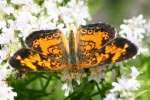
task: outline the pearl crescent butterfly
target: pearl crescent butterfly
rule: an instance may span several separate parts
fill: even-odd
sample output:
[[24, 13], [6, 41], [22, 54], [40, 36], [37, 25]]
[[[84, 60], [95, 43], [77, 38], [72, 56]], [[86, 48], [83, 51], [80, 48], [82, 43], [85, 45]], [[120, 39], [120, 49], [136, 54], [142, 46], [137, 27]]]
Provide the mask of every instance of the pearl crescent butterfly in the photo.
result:
[[85, 69], [106, 64], [114, 63], [131, 58], [132, 57], [137, 53], [137, 47], [127, 39], [120, 37], [115, 37], [115, 32], [114, 28], [107, 24], [103, 23], [95, 23], [97, 24], [82, 25], [78, 28], [77, 33], [70, 32], [70, 34], [68, 38], [65, 37], [63, 33], [59, 30], [58, 29], [52, 30], [44, 30], [36, 31], [32, 33], [25, 39], [26, 47], [19, 50], [10, 58], [9, 62], [11, 66], [23, 72], [30, 71], [36, 72], [37, 71], [58, 71], [66, 69], [72, 70], [76, 70]]

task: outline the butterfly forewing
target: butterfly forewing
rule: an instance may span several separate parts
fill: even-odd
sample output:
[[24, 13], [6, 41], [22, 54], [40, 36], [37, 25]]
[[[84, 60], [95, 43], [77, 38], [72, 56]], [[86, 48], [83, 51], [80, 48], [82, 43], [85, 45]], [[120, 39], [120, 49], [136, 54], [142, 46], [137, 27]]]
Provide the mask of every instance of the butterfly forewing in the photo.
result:
[[26, 41], [25, 41], [28, 47], [29, 48], [25, 48], [18, 50], [10, 60], [10, 65], [11, 65], [16, 68], [20, 70], [40, 71], [48, 70], [52, 70], [58, 71], [56, 70], [64, 69], [64, 67], [67, 67], [68, 63], [68, 54], [66, 50], [66, 45], [64, 41], [63, 34], [58, 30], [43, 30], [39, 31], [36, 31], [29, 35], [26, 39]]
[[111, 26], [104, 23], [98, 23], [96, 24], [90, 24], [85, 26], [81, 26], [78, 30], [77, 35], [77, 49], [78, 47], [77, 51], [78, 61], [79, 66], [83, 66], [80, 68], [89, 68], [89, 67], [97, 65], [99, 63], [98, 60], [98, 55], [97, 57], [98, 50], [99, 50], [106, 44], [115, 37], [115, 33], [114, 28], [111, 27]]
[[46, 56], [50, 56], [56, 54], [62, 54], [67, 55], [66, 48], [65, 39], [63, 34], [60, 30], [56, 29], [54, 30], [44, 30], [36, 31], [31, 34], [27, 37], [25, 41], [28, 47], [41, 53]]

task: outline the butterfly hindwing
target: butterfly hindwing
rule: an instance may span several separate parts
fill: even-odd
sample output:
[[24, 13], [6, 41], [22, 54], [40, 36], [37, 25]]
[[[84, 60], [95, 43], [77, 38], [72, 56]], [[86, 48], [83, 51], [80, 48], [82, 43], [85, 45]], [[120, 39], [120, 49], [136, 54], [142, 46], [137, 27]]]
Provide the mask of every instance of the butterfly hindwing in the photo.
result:
[[90, 24], [85, 26], [81, 26], [78, 30], [77, 35], [76, 41], [77, 39], [77, 52], [79, 64], [79, 66], [83, 66], [80, 68], [89, 68], [89, 66], [93, 66], [98, 64], [99, 62], [96, 60], [98, 59], [97, 56], [98, 50], [100, 49], [111, 40], [115, 37], [115, 32], [114, 28], [107, 24], [103, 23], [97, 23], [95, 24]]
[[115, 32], [113, 28], [111, 26], [104, 23], [98, 23], [96, 24], [92, 24], [85, 26], [81, 26], [78, 31], [77, 38], [77, 47], [78, 65], [80, 69], [85, 68], [89, 68], [100, 65], [108, 64], [118, 62], [123, 60], [128, 59], [134, 56], [137, 52], [137, 47], [132, 43], [128, 40], [123, 38], [115, 38]]
[[100, 49], [99, 50], [95, 50], [93, 54], [92, 50], [88, 55], [83, 57], [83, 59], [87, 62], [82, 63], [80, 66], [81, 70], [83, 68], [89, 68], [102, 65], [107, 64], [111, 64], [131, 58], [135, 55], [136, 55], [137, 51], [137, 47], [132, 43], [128, 40], [123, 38], [115, 38], [115, 39], [111, 41], [105, 45]]
[[137, 53], [137, 47], [132, 43], [128, 40], [123, 38], [115, 38], [115, 39], [111, 41], [107, 44], [101, 49], [98, 51], [97, 56], [98, 59], [97, 59], [99, 63], [98, 65], [108, 64], [117, 62], [131, 58]]
[[24, 48], [19, 50], [13, 55], [14, 56], [10, 58], [9, 62], [11, 66], [19, 70], [20, 71], [24, 72], [25, 71], [37, 71], [35, 72], [42, 71], [56, 71], [62, 69], [64, 69], [66, 67], [67, 63], [65, 59], [59, 58], [51, 58], [43, 55], [37, 52], [30, 49]]

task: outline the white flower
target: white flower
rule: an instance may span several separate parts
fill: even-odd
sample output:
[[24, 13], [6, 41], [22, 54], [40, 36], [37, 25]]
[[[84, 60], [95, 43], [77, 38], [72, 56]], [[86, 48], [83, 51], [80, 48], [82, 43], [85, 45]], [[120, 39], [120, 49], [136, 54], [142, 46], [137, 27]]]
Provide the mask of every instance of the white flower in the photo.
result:
[[118, 98], [115, 93], [110, 93], [102, 100], [121, 100], [119, 99]]
[[17, 96], [17, 93], [11, 90], [13, 89], [13, 88], [7, 85], [6, 81], [5, 80], [11, 73], [13, 69], [8, 66], [10, 65], [7, 64], [3, 64], [5, 65], [1, 65], [0, 68], [0, 91], [1, 89], [0, 94], [0, 100], [14, 100], [14, 97]]
[[[137, 71], [136, 67], [131, 67], [131, 72], [130, 76], [123, 76], [119, 79], [118, 80], [117, 82], [113, 82], [112, 84], [113, 88], [109, 91], [111, 92], [107, 94], [106, 98], [110, 97], [112, 95], [118, 95], [117, 100], [120, 99], [126, 98], [128, 100], [134, 100], [134, 95], [135, 97], [134, 91], [138, 90], [140, 88], [140, 84], [138, 80], [136, 80], [136, 79], [139, 74], [138, 69]], [[110, 100], [108, 99], [107, 99], [105, 100]]]
[[8, 6], [7, 1], [5, 0], [1, 0], [0, 3], [0, 9], [1, 13], [4, 13], [8, 15], [12, 13], [14, 13], [14, 8], [12, 6]]
[[73, 90], [72, 83], [64, 83], [62, 87], [62, 91], [63, 89], [65, 93], [64, 95], [66, 96], [70, 95], [68, 94], [74, 91]]
[[56, 28], [56, 24], [51, 22], [50, 20], [52, 19], [50, 17], [42, 16], [37, 20], [37, 23], [40, 30], [42, 30], [46, 29], [44, 30], [49, 29], [55, 29]]
[[[61, 17], [66, 25], [67, 24], [73, 23], [77, 26], [82, 25], [80, 24], [84, 24], [87, 22], [84, 20], [88, 18], [89, 20], [90, 16], [89, 15], [87, 5], [86, 7], [83, 1], [70, 0], [70, 3], [69, 1], [66, 7], [62, 7], [60, 8], [61, 16]], [[74, 6], [75, 5], [77, 6]]]
[[110, 91], [112, 92], [119, 91], [123, 91], [121, 90], [125, 91], [129, 91], [133, 90], [133, 91], [138, 89], [140, 87], [140, 83], [136, 80], [136, 78], [139, 74], [138, 69], [137, 71], [136, 67], [131, 67], [131, 71], [130, 78], [123, 76], [122, 75], [121, 79], [118, 79], [118, 82], [114, 82], [111, 84], [115, 87]]
[[131, 68], [131, 77], [135, 79], [139, 74], [139, 72], [135, 66], [134, 66], [132, 67]]
[[4, 10], [2, 11], [9, 15], [10, 14], [14, 13], [14, 8], [10, 6], [6, 7], [5, 7], [1, 10]]
[[61, 17], [63, 20], [65, 24], [73, 23], [72, 14], [71, 15], [72, 9], [69, 9], [65, 7], [63, 7], [60, 9], [61, 13]]
[[130, 33], [133, 34], [137, 33], [137, 35], [139, 35], [145, 33], [145, 29], [143, 27], [146, 22], [146, 21], [147, 20], [143, 19], [143, 15], [138, 15], [140, 16], [134, 17], [133, 18], [126, 20], [128, 19], [124, 20], [124, 25], [123, 23], [120, 27], [121, 29], [120, 34], [126, 34]]
[[121, 93], [122, 90], [126, 91], [137, 90], [140, 86], [139, 82], [137, 80], [133, 79], [129, 79], [122, 77], [122, 78], [117, 81], [119, 82], [114, 82], [111, 84], [115, 87], [111, 90], [111, 92], [120, 91]]
[[34, 1], [32, 0], [11, 0], [11, 3], [19, 5], [27, 5], [32, 3]]
[[14, 29], [13, 28], [9, 28], [5, 27], [3, 28], [2, 29], [2, 34], [0, 34], [0, 44], [7, 44], [11, 42], [13, 39], [14, 41], [14, 36], [13, 32], [14, 34]]
[[6, 78], [8, 78], [8, 77], [12, 72], [13, 69], [10, 67], [9, 66], [7, 63], [6, 64], [0, 65], [0, 91], [1, 89], [0, 94], [0, 100], [14, 100], [14, 97], [17, 96], [17, 93], [13, 91], [13, 88], [9, 86], [8, 85], [6, 82]]
[[17, 95], [17, 93], [13, 91], [12, 92], [13, 88], [7, 85], [5, 81], [0, 81], [0, 91], [1, 89], [0, 94], [0, 100], [15, 100], [14, 96], [15, 98]]
[[143, 49], [142, 44], [142, 39], [143, 39], [146, 32], [146, 30], [144, 26], [145, 26], [146, 20], [142, 17], [144, 16], [140, 15], [139, 16], [131, 18], [132, 19], [124, 20], [124, 24], [120, 25], [120, 30], [119, 35], [121, 35], [121, 36], [126, 38], [133, 42], [137, 47], [138, 45], [139, 51], [139, 53], [142, 52]]
[[0, 81], [2, 81], [9, 77], [10, 73], [11, 74], [13, 70], [12, 66], [11, 68], [8, 63], [4, 64], [1, 64], [0, 67]]
[[4, 28], [6, 26], [6, 22], [4, 20], [0, 20], [0, 29]]
[[[87, 6], [83, 6], [85, 5], [85, 2], [81, 1], [77, 3], [77, 2], [74, 1], [76, 0], [72, 0], [68, 5], [71, 7], [73, 7], [72, 10], [76, 12], [77, 13], [72, 13], [73, 15], [74, 20], [76, 20], [78, 26], [82, 24], [82, 25], [86, 24], [86, 23], [85, 19], [88, 18], [90, 18], [88, 11], [88, 10]], [[78, 4], [76, 7], [74, 5], [75, 3]], [[75, 10], [73, 10], [73, 9], [74, 9]], [[81, 12], [82, 12], [82, 13], [81, 14]]]
[[0, 50], [0, 63], [7, 58], [8, 54], [8, 48], [4, 47]]
[[59, 18], [60, 12], [59, 8], [57, 6], [56, 2], [55, 2], [52, 0], [45, 0], [44, 4], [43, 5], [47, 10], [47, 12], [50, 18], [54, 20], [54, 22], [57, 22]]

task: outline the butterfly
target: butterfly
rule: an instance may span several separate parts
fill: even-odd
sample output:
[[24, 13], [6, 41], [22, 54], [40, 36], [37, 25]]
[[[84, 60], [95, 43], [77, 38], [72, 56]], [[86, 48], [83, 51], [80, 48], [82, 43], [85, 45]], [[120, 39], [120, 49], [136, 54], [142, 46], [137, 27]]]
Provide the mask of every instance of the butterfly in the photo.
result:
[[31, 71], [35, 72], [40, 71], [60, 71], [65, 69], [72, 70], [76, 70], [87, 69], [98, 66], [114, 63], [131, 58], [137, 53], [137, 48], [133, 43], [126, 39], [121, 37], [115, 37], [115, 32], [114, 28], [109, 25], [105, 23], [94, 23], [96, 24], [82, 25], [78, 28], [76, 33], [70, 32], [69, 36], [67, 38], [59, 29], [47, 30], [42, 30], [36, 31], [32, 33], [25, 39], [26, 47], [19, 50], [10, 58], [9, 63], [11, 66], [19, 70], [20, 71], [26, 72]]

